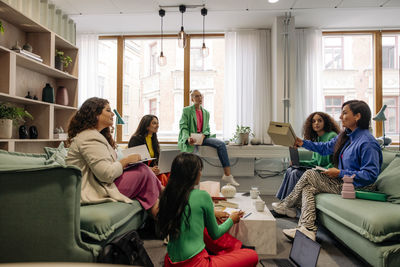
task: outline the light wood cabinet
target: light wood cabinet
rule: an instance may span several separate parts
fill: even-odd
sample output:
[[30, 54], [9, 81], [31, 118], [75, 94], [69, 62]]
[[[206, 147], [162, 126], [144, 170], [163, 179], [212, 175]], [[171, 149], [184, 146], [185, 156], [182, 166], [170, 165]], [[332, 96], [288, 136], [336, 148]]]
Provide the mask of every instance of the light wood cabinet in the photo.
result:
[[[56, 146], [63, 140], [54, 138], [54, 129], [61, 126], [66, 131], [70, 119], [77, 110], [78, 84], [78, 48], [60, 36], [29, 18], [6, 3], [0, 0], [0, 18], [5, 30], [4, 34], [0, 34], [0, 102], [6, 102], [23, 107], [34, 116], [34, 120], [27, 120], [25, 125], [30, 126], [35, 125], [38, 130], [38, 139], [19, 139], [18, 131], [19, 125], [13, 127], [12, 139], [0, 139], [0, 149], [11, 151], [43, 153], [43, 146]], [[69, 102], [68, 106], [42, 102], [42, 90], [47, 82], [54, 88], [55, 96], [60, 85], [68, 89]], [[10, 49], [18, 42], [21, 47], [28, 42], [33, 48], [33, 53], [39, 55], [44, 62], [39, 62], [14, 51]], [[72, 63], [63, 71], [55, 69], [55, 54], [56, 50], [64, 51], [64, 53], [72, 58]], [[32, 97], [36, 95], [38, 100], [25, 98], [29, 91]]]

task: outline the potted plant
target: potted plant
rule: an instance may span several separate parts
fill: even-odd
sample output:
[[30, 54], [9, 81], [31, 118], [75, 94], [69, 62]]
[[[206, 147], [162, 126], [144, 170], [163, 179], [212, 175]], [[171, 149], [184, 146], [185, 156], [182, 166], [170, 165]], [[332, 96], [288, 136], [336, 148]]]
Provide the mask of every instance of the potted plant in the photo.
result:
[[249, 139], [249, 135], [251, 134], [253, 138], [254, 136], [254, 134], [252, 132], [250, 127], [248, 126], [241, 126], [237, 125], [235, 135], [229, 140], [238, 144], [244, 145], [248, 145]]
[[64, 67], [66, 68], [68, 67], [71, 62], [72, 64], [72, 58], [69, 56], [65, 56], [64, 52], [62, 51], [56, 50], [55, 61], [55, 68], [61, 70], [62, 72]]
[[4, 34], [4, 29], [1, 19], [0, 21], [0, 33], [3, 34]]
[[0, 139], [8, 139], [12, 137], [12, 123], [17, 124], [21, 122], [24, 122], [24, 118], [26, 117], [32, 119], [33, 119], [33, 116], [23, 108], [19, 107], [12, 106], [4, 103], [0, 103]]

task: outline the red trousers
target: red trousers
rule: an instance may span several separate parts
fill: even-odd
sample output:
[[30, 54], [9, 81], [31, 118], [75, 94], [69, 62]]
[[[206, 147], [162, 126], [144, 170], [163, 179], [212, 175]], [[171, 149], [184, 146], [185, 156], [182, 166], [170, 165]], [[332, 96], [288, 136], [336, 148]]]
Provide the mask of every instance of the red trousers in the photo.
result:
[[167, 253], [165, 257], [164, 264], [167, 267], [186, 267], [197, 266], [220, 267], [224, 266], [229, 267], [237, 267], [256, 266], [258, 262], [258, 255], [254, 250], [248, 249], [241, 249], [242, 242], [227, 233], [216, 240], [212, 240], [205, 228], [204, 233], [204, 240], [206, 247], [205, 249], [195, 256], [184, 261], [173, 263]]

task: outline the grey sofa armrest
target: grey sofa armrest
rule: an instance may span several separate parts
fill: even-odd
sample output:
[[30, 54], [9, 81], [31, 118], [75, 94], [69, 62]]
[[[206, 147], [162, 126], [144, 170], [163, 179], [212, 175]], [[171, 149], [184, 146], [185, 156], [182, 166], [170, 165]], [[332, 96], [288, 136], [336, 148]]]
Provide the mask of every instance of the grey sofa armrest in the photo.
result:
[[0, 170], [0, 247], [1, 254], [0, 262], [29, 262], [36, 261], [91, 262], [95, 261], [94, 254], [96, 247], [82, 242], [80, 234], [80, 203], [81, 173], [79, 169], [72, 166], [64, 167], [56, 165], [48, 166], [29, 166], [29, 168], [21, 169], [10, 167], [6, 170]]

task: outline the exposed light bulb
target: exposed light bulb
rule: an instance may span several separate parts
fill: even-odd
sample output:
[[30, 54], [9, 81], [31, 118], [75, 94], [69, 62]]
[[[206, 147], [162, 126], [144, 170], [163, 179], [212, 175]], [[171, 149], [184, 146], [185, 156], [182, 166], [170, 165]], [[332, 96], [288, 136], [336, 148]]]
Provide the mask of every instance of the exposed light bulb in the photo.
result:
[[201, 54], [203, 58], [206, 58], [209, 54], [209, 48], [207, 47], [206, 46], [204, 42], [201, 49]]
[[165, 66], [167, 64], [167, 60], [162, 51], [161, 50], [160, 56], [158, 58], [158, 62], [159, 66]]
[[269, 3], [275, 3], [279, 1], [280, 0], [268, 0]]
[[187, 36], [185, 32], [184, 33], [184, 28], [182, 27], [181, 26], [181, 30], [178, 34], [178, 46], [181, 48], [185, 48], [186, 46], [187, 40]]

